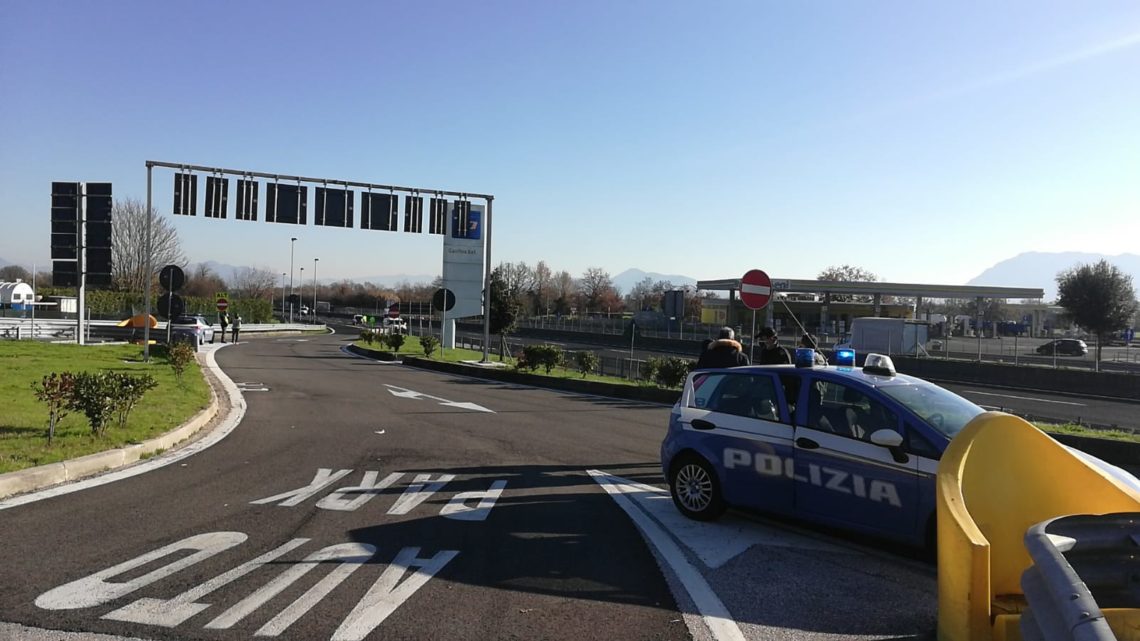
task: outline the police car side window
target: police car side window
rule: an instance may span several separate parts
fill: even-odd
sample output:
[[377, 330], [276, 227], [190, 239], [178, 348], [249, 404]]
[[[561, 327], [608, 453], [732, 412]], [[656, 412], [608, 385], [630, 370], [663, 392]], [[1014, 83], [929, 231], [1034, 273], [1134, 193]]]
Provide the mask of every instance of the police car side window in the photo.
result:
[[693, 394], [691, 398], [690, 406], [703, 409], [712, 409], [710, 401], [725, 377], [723, 374], [697, 374], [693, 380]]
[[716, 381], [715, 389], [704, 398], [704, 408], [722, 413], [763, 420], [779, 420], [778, 398], [772, 376], [765, 375], [760, 376], [741, 374], [719, 374], [709, 376], [710, 380], [704, 381], [697, 393], [696, 403], [700, 402], [700, 392], [714, 382], [710, 379], [715, 375], [720, 379]]
[[871, 433], [879, 429], [899, 430], [898, 416], [883, 403], [860, 390], [840, 383], [816, 379], [809, 390], [809, 410], [808, 427], [834, 433], [838, 435], [869, 442]]
[[906, 431], [904, 437], [904, 447], [906, 451], [914, 455], [934, 460], [939, 460], [941, 456], [941, 452], [927, 439], [908, 421], [906, 425]]

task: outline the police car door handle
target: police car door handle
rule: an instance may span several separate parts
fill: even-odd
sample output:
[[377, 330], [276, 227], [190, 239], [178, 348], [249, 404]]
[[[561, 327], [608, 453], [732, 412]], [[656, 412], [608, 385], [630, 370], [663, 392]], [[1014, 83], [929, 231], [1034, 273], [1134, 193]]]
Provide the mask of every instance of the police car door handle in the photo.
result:
[[716, 425], [709, 421], [701, 419], [695, 419], [691, 421], [692, 428], [700, 430], [709, 430], [716, 429]]
[[798, 447], [805, 449], [819, 449], [819, 444], [813, 440], [805, 437], [797, 438], [795, 442]]

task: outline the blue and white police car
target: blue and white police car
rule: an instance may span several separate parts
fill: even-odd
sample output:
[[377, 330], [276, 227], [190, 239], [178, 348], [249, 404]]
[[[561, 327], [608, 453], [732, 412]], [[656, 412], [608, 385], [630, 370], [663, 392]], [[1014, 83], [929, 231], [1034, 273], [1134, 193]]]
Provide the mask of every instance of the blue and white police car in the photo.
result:
[[890, 357], [869, 353], [862, 368], [854, 368], [854, 351], [840, 350], [836, 366], [812, 366], [811, 350], [797, 350], [796, 365], [756, 366], [694, 371], [688, 375], [681, 397], [670, 413], [669, 429], [661, 447], [662, 466], [676, 507], [685, 515], [696, 520], [714, 520], [730, 505], [776, 513], [920, 546], [934, 546], [935, 478], [939, 457], [955, 435], [984, 408], [922, 379], [896, 373]]

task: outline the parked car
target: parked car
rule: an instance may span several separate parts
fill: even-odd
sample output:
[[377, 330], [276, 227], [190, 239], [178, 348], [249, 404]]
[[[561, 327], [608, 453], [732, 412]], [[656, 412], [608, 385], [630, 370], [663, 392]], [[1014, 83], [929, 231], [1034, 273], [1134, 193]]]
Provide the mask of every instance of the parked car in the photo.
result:
[[950, 439], [984, 409], [950, 391], [915, 377], [897, 374], [889, 357], [870, 353], [863, 368], [828, 366], [753, 366], [690, 372], [679, 400], [670, 413], [668, 430], [661, 447], [661, 464], [674, 502], [681, 514], [697, 520], [714, 520], [730, 505], [791, 516], [813, 522], [904, 542], [918, 547], [934, 545], [935, 477], [939, 460]]
[[198, 346], [208, 342], [212, 344], [214, 342], [215, 332], [210, 322], [204, 316], [198, 315], [184, 315], [176, 317], [170, 321], [172, 331], [178, 331], [183, 332], [189, 330], [196, 336]]
[[1088, 354], [1088, 346], [1083, 340], [1067, 339], [1058, 339], [1045, 343], [1036, 349], [1037, 354], [1052, 355], [1055, 351], [1057, 355], [1083, 356]]

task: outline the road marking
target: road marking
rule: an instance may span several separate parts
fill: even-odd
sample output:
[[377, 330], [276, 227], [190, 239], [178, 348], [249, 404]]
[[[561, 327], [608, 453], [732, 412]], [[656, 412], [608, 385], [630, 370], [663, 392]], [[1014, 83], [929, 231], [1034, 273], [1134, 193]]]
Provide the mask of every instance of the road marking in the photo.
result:
[[1028, 397], [1012, 395], [994, 393], [971, 390], [964, 390], [964, 393], [971, 394], [1013, 399], [1020, 400], [1025, 400], [1038, 402], [1076, 406], [1084, 407], [1087, 404], [1074, 402], [1061, 401], [1032, 397]]
[[397, 397], [415, 399], [426, 398], [438, 401], [440, 405], [490, 413], [495, 413], [494, 411], [486, 408], [474, 403], [453, 401], [404, 388], [388, 384], [385, 384], [391, 394]]
[[242, 382], [236, 384], [240, 391], [245, 392], [250, 392], [254, 391], [261, 392], [266, 392], [271, 390], [261, 382]]
[[[586, 470], [589, 475], [612, 497], [634, 522], [646, 538], [670, 567], [692, 600], [713, 638], [719, 641], [745, 641], [745, 637], [725, 606], [702, 575], [687, 559], [684, 553], [667, 533], [651, 518], [635, 506], [632, 499], [625, 494], [629, 481], [595, 470]], [[692, 631], [694, 636], [699, 638], [698, 631]]]

